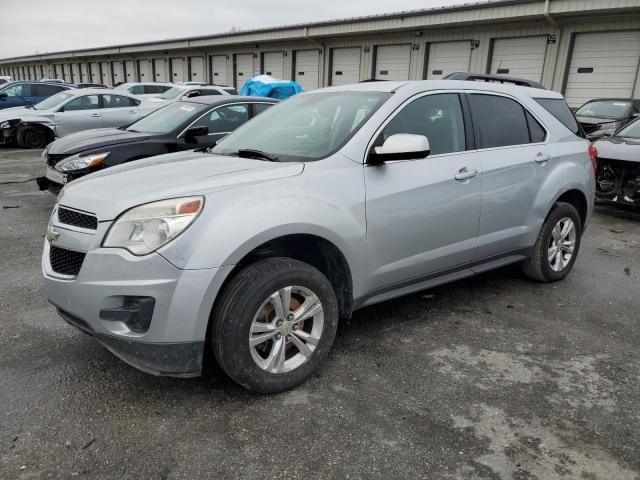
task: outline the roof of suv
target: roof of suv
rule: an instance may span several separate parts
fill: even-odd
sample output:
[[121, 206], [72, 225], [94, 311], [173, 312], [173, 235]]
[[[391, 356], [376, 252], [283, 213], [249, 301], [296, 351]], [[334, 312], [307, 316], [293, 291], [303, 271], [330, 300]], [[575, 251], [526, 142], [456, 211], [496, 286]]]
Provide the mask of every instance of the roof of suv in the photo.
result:
[[369, 82], [340, 86], [329, 87], [304, 93], [309, 94], [321, 92], [354, 91], [373, 92], [387, 92], [391, 93], [403, 89], [408, 89], [415, 90], [417, 94], [422, 91], [460, 89], [490, 91], [498, 93], [506, 93], [514, 95], [525, 93], [531, 97], [540, 98], [564, 98], [560, 93], [543, 89], [493, 82], [487, 82], [456, 80], [420, 80], [418, 81], [391, 81]]
[[37, 84], [48, 85], [61, 86], [69, 88], [76, 88], [76, 85], [57, 81], [49, 81], [27, 80], [13, 80], [13, 81], [2, 84], [3, 88], [11, 85], [20, 83], [21, 84], [27, 83], [28, 84]]

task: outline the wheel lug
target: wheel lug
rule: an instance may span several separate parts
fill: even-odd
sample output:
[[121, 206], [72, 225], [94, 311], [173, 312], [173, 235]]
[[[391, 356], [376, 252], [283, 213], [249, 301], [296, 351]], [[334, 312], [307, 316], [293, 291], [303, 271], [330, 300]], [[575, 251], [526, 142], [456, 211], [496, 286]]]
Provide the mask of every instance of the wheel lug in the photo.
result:
[[281, 338], [281, 334], [279, 333], [278, 333], [275, 335], [275, 339], [278, 340], [282, 339]]
[[286, 341], [291, 341], [292, 339], [291, 335], [287, 335], [286, 337]]
[[294, 315], [290, 313], [290, 314], [287, 315], [287, 319], [288, 321], [292, 321], [294, 319]]
[[295, 322], [292, 326], [292, 330], [297, 330], [298, 328], [298, 324], [296, 323]]

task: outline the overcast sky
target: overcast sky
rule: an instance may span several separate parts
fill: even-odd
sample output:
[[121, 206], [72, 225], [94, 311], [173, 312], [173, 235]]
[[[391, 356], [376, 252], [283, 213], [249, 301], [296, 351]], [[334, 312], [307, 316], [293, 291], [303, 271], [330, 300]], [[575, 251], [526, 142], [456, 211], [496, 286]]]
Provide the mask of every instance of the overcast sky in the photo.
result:
[[365, 15], [464, 3], [465, 0], [272, 0], [265, 1], [249, 0], [66, 0], [55, 1], [46, 0], [0, 0], [0, 58], [5, 58], [40, 53], [163, 39], [226, 32], [232, 28], [249, 29]]

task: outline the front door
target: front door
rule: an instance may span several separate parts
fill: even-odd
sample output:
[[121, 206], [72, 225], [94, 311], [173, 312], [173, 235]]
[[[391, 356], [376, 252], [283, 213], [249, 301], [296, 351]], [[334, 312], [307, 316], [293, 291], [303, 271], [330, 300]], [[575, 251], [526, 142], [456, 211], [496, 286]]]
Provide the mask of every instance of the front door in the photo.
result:
[[431, 144], [428, 158], [388, 162], [382, 165], [364, 165], [366, 193], [367, 245], [371, 279], [370, 290], [422, 279], [433, 274], [443, 273], [451, 269], [465, 268], [472, 260], [476, 247], [480, 214], [481, 188], [481, 167], [474, 152], [469, 151], [461, 98], [457, 93], [429, 94], [411, 101], [383, 128], [373, 145], [381, 145], [390, 135], [404, 133], [425, 135]]
[[98, 128], [102, 128], [102, 110], [100, 107], [99, 95], [84, 95], [75, 98], [64, 105], [55, 113], [56, 136], [61, 137], [79, 131]]

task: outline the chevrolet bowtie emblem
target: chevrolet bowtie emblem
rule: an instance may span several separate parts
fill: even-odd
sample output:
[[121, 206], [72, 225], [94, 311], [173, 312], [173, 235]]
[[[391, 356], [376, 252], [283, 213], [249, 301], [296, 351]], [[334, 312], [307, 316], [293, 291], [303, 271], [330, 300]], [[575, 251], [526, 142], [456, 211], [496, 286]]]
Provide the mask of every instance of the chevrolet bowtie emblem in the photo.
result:
[[60, 234], [61, 233], [55, 230], [51, 227], [50, 226], [47, 230], [46, 235], [46, 239], [51, 243], [55, 242], [59, 238]]

